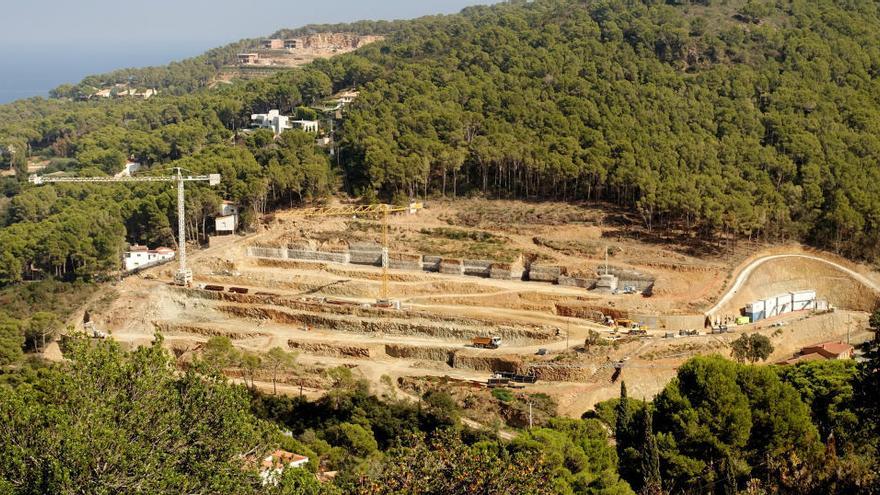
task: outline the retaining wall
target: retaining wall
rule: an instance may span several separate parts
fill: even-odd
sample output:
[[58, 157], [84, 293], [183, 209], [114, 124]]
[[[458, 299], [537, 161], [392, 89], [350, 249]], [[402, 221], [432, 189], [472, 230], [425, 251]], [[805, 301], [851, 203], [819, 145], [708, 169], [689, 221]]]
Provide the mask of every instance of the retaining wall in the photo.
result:
[[479, 276], [489, 278], [493, 262], [484, 260], [466, 260], [462, 260], [462, 270], [464, 275]]
[[558, 266], [542, 265], [532, 264], [528, 270], [528, 280], [532, 281], [557, 283], [561, 276], [566, 275], [567, 271], [566, 267]]
[[454, 349], [440, 347], [418, 346], [402, 344], [385, 344], [385, 353], [390, 357], [402, 359], [412, 359], [438, 361], [443, 362], [451, 366], [453, 365], [455, 353]]
[[463, 260], [459, 259], [454, 259], [444, 258], [440, 261], [439, 268], [439, 272], [444, 274], [459, 275], [464, 275], [464, 269]]
[[429, 272], [439, 272], [442, 258], [438, 256], [430, 256], [426, 255], [422, 257], [422, 270]]
[[287, 258], [305, 261], [320, 261], [340, 263], [346, 264], [350, 262], [350, 257], [349, 253], [337, 253], [296, 249], [287, 249]]
[[422, 270], [422, 256], [404, 253], [389, 253], [389, 268], [403, 270], [418, 271]]
[[597, 279], [591, 279], [576, 277], [572, 277], [564, 275], [559, 277], [557, 281], [560, 286], [577, 287], [587, 289], [592, 289], [595, 285]]
[[287, 248], [274, 248], [255, 246], [249, 246], [247, 249], [247, 255], [254, 257], [277, 258], [283, 259], [287, 258]]
[[292, 339], [288, 341], [288, 348], [295, 349], [311, 354], [329, 357], [342, 357], [365, 358], [371, 357], [370, 348], [363, 346], [356, 346], [337, 344], [309, 342], [299, 342]]

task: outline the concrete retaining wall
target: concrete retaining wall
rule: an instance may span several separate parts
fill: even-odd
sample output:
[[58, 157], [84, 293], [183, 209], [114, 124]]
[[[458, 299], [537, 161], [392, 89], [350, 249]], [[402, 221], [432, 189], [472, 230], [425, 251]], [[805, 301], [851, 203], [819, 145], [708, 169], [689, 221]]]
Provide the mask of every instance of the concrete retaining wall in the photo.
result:
[[619, 291], [628, 286], [634, 287], [636, 291], [649, 294], [653, 288], [655, 280], [653, 277], [634, 270], [625, 269], [611, 266], [608, 271], [609, 273], [618, 277], [618, 283], [617, 287]]
[[483, 260], [466, 260], [462, 260], [462, 266], [463, 274], [467, 275], [485, 277], [489, 277], [491, 268], [494, 262]]
[[464, 275], [464, 269], [463, 260], [459, 259], [455, 259], [443, 258], [439, 265], [439, 272], [444, 274], [459, 275]]
[[510, 264], [504, 263], [493, 263], [489, 270], [489, 278], [494, 279], [505, 280], [509, 280], [513, 278], [513, 273]]
[[529, 268], [528, 273], [528, 279], [531, 281], [557, 283], [561, 276], [566, 275], [567, 271], [566, 267], [559, 266], [541, 265], [532, 264]]
[[273, 248], [254, 246], [249, 246], [247, 249], [248, 256], [256, 257], [275, 258], [283, 259], [287, 258], [287, 249], [283, 248]]
[[349, 263], [349, 253], [336, 253], [316, 251], [295, 249], [287, 249], [287, 258], [306, 261], [322, 261], [340, 263], [346, 264]]
[[587, 289], [591, 289], [595, 286], [596, 280], [577, 277], [571, 277], [564, 275], [559, 277], [557, 281], [559, 285], [563, 286], [572, 287], [577, 287]]
[[422, 270], [422, 258], [420, 255], [416, 255], [403, 253], [389, 253], [389, 268], [394, 269], [417, 271]]
[[438, 256], [430, 256], [426, 255], [422, 257], [422, 270], [429, 272], [439, 272], [442, 258]]
[[[501, 263], [488, 260], [471, 260], [405, 253], [389, 253], [387, 257], [388, 268], [412, 271], [438, 272], [443, 274], [476, 276], [502, 280], [523, 280], [552, 283], [589, 290], [596, 288], [597, 279], [578, 273], [569, 275], [566, 266], [533, 264], [527, 270], [523, 270], [521, 262], [509, 263]], [[379, 267], [383, 266], [383, 248], [375, 243], [361, 242], [350, 244], [348, 252], [329, 252], [310, 249], [310, 244], [301, 243], [295, 247], [280, 248], [257, 246], [247, 247], [247, 254], [254, 257], [365, 265]], [[621, 278], [618, 287], [633, 286], [638, 291], [649, 294], [653, 287], [654, 278], [631, 270], [609, 267], [612, 273], [619, 274]]]

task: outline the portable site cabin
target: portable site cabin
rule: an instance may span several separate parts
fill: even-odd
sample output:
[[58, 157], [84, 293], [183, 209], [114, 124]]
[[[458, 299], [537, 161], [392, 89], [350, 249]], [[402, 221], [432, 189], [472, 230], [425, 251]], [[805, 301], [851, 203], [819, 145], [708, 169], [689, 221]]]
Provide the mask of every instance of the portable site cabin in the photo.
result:
[[752, 322], [756, 322], [766, 318], [770, 318], [795, 311], [812, 310], [817, 308], [816, 290], [805, 290], [782, 294], [762, 300], [752, 302], [745, 307], [744, 315], [750, 318]]
[[797, 311], [815, 309], [816, 303], [816, 292], [812, 290], [792, 292], [792, 311]]

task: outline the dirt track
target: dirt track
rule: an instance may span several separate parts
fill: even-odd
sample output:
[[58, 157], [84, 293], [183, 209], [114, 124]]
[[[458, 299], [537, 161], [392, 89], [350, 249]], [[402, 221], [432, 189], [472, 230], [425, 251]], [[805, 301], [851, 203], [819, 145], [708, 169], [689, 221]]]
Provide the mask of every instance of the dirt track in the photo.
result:
[[847, 267], [835, 262], [815, 255], [797, 254], [782, 254], [762, 257], [752, 261], [738, 272], [739, 273], [734, 282], [716, 304], [706, 311], [707, 316], [713, 316], [728, 304], [737, 294], [743, 286], [747, 282], [754, 271], [763, 265], [774, 260], [795, 259], [804, 259], [827, 265], [828, 265], [854, 279], [861, 284], [867, 287], [876, 293], [880, 293], [880, 284], [857, 272]]

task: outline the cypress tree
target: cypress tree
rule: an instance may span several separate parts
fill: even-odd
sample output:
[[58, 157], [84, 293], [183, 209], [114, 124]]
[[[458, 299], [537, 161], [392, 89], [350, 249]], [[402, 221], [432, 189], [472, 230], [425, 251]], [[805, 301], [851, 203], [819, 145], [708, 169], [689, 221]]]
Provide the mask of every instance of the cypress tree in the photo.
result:
[[642, 449], [641, 470], [643, 481], [643, 487], [641, 493], [645, 495], [660, 495], [662, 492], [662, 481], [660, 473], [659, 452], [653, 432], [652, 417], [653, 414], [646, 403], [643, 415], [643, 436]]
[[630, 430], [632, 415], [626, 388], [623, 380], [620, 387], [620, 400], [617, 406], [616, 413], [616, 422], [615, 433], [616, 445], [619, 457], [622, 457], [622, 454], [626, 447], [628, 447], [631, 439]]

